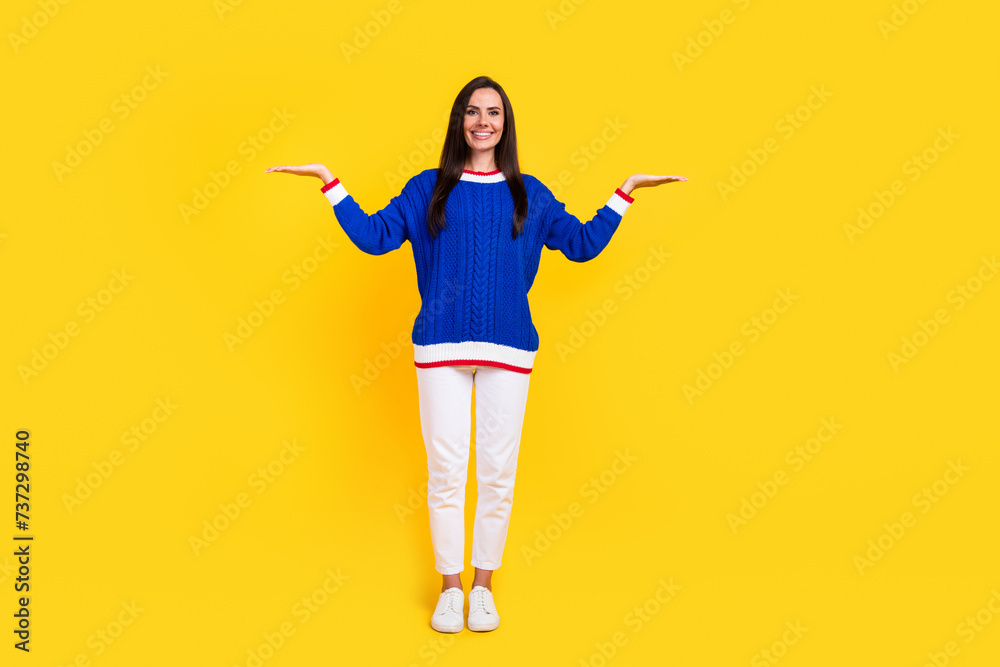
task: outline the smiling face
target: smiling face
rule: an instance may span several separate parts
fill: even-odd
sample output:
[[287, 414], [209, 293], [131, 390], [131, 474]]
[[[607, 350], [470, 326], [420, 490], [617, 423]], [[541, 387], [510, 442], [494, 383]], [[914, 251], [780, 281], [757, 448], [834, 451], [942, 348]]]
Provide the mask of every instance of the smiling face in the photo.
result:
[[464, 120], [464, 134], [467, 143], [472, 150], [488, 154], [492, 160], [494, 149], [502, 136], [504, 124], [504, 115], [502, 99], [497, 91], [491, 88], [480, 88], [473, 92], [466, 108]]

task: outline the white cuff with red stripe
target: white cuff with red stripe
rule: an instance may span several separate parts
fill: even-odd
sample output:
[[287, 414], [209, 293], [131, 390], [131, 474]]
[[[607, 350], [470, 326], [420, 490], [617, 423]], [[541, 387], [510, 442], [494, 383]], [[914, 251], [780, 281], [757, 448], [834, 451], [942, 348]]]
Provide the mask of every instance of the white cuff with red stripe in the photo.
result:
[[321, 192], [325, 194], [331, 205], [335, 206], [348, 196], [346, 190], [339, 180], [339, 178], [335, 178], [334, 180], [326, 184], [321, 188]]
[[635, 199], [625, 193], [618, 187], [606, 204], [622, 217], [626, 211], [634, 200]]

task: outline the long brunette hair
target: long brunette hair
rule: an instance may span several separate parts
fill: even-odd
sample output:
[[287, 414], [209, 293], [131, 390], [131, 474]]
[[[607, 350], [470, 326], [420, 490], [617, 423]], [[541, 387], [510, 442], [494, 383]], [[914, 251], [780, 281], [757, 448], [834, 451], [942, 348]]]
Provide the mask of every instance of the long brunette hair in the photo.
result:
[[450, 116], [448, 128], [442, 150], [435, 188], [432, 195], [427, 218], [428, 230], [431, 237], [435, 239], [445, 224], [444, 208], [448, 197], [462, 175], [469, 148], [464, 135], [464, 118], [472, 93], [479, 88], [490, 88], [497, 91], [502, 100], [504, 115], [504, 128], [495, 150], [495, 159], [507, 183], [514, 201], [515, 208], [512, 223], [512, 238], [517, 238], [527, 215], [528, 205], [526, 192], [519, 166], [514, 116], [510, 102], [501, 85], [487, 76], [479, 76], [464, 86], [455, 99]]

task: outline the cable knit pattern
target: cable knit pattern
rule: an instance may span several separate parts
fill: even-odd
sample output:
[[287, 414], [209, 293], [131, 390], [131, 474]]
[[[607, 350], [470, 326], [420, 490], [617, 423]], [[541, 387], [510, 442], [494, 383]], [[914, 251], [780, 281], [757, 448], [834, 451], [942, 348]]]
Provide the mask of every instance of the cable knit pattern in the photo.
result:
[[471, 313], [463, 340], [483, 340], [485, 334], [486, 313], [490, 287], [488, 278], [489, 268], [487, 262], [489, 258], [489, 237], [491, 221], [486, 210], [484, 201], [487, 191], [482, 188], [475, 188], [469, 195], [472, 201], [471, 234], [472, 232], [471, 274], [470, 279], [473, 289], [471, 296]]
[[595, 258], [607, 245], [633, 199], [618, 189], [586, 224], [567, 212], [547, 187], [531, 175], [522, 175], [528, 199], [528, 214], [517, 240], [510, 237], [514, 204], [509, 188], [500, 170], [488, 173], [465, 171], [450, 194], [445, 209], [445, 228], [432, 240], [427, 229], [427, 213], [438, 170], [430, 168], [412, 177], [385, 208], [369, 216], [336, 179], [322, 188], [347, 236], [363, 252], [378, 255], [399, 248], [406, 240], [411, 242], [422, 306], [413, 328], [414, 360], [417, 367], [470, 364], [495, 366], [526, 373], [531, 372], [540, 340], [531, 319], [527, 296], [536, 275], [543, 247], [560, 251], [572, 261], [583, 262]]

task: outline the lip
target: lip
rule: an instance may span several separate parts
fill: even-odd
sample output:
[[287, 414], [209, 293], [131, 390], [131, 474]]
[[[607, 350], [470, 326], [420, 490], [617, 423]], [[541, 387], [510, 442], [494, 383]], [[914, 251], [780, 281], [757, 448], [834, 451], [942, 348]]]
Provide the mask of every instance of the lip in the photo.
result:
[[471, 133], [474, 139], [482, 140], [486, 140], [490, 138], [494, 134], [493, 132], [481, 133], [486, 136], [481, 136], [474, 131]]

